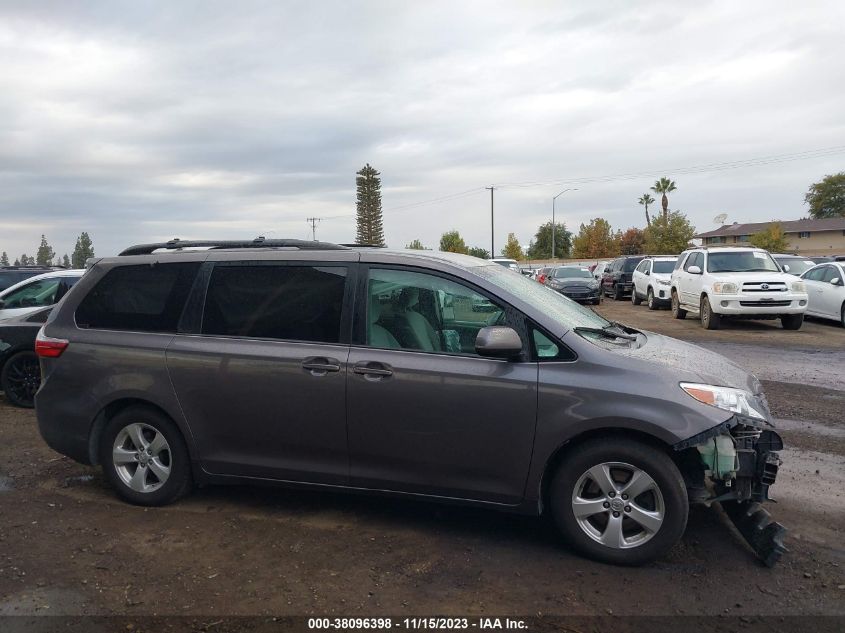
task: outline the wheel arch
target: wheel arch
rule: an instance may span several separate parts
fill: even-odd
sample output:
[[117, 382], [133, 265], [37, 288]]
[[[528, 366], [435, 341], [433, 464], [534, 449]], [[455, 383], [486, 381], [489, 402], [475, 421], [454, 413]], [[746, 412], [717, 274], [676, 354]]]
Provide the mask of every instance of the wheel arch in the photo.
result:
[[94, 418], [89, 436], [88, 447], [88, 455], [91, 465], [99, 465], [99, 446], [103, 430], [108, 422], [110, 420], [123, 411], [134, 406], [150, 409], [172, 421], [182, 435], [188, 450], [192, 462], [196, 462], [195, 450], [190, 436], [176, 419], [161, 406], [149, 400], [136, 396], [125, 396], [113, 400], [100, 409]]
[[553, 476], [558, 467], [567, 454], [586, 442], [596, 439], [623, 438], [649, 445], [665, 453], [675, 462], [677, 456], [669, 443], [649, 432], [632, 428], [610, 427], [600, 427], [583, 431], [564, 441], [554, 450], [547, 460], [542, 472], [538, 501], [539, 509], [539, 514], [543, 514], [549, 506], [549, 499], [550, 487]]

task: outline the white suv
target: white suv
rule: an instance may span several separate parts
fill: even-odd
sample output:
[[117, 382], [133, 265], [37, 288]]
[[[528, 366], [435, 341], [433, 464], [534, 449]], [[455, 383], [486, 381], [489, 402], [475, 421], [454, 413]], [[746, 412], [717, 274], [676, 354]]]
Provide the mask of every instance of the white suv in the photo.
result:
[[679, 256], [670, 280], [672, 313], [675, 318], [683, 320], [688, 312], [696, 312], [700, 315], [702, 326], [708, 329], [718, 329], [723, 317], [729, 316], [742, 318], [765, 319], [780, 318], [784, 329], [796, 330], [801, 327], [808, 300], [805, 284], [791, 275], [782, 272], [769, 253], [765, 250], [745, 247], [712, 247], [689, 249]]
[[632, 274], [632, 292], [631, 297], [633, 305], [639, 305], [645, 299], [650, 310], [656, 310], [661, 305], [668, 305], [670, 301], [670, 278], [678, 256], [649, 256], [642, 260]]

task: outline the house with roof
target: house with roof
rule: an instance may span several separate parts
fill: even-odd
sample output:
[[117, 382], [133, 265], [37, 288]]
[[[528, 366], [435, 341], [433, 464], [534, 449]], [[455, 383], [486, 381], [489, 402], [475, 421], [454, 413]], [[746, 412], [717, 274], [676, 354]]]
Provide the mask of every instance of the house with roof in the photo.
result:
[[[807, 219], [788, 221], [778, 221], [782, 227], [789, 245], [788, 251], [809, 256], [830, 255], [845, 255], [845, 217], [822, 219]], [[775, 221], [759, 223], [735, 223], [721, 226], [717, 229], [696, 235], [694, 237], [702, 240], [702, 245], [739, 245], [748, 244], [752, 235], [765, 229]]]

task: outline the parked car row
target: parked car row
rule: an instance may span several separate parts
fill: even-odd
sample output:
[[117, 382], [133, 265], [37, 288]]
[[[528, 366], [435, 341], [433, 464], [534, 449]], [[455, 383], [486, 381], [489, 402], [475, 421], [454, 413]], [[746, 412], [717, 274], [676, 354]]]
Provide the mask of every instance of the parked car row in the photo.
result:
[[587, 287], [581, 302], [599, 299], [599, 284], [584, 266], [555, 267], [542, 286], [497, 264], [451, 253], [423, 253], [285, 240], [141, 245], [97, 262], [53, 310], [34, 341], [44, 379], [35, 397], [39, 431], [49, 446], [79, 462], [98, 465], [120, 496], [131, 503], [156, 507], [188, 494], [195, 483], [271, 482], [323, 490], [330, 488], [436, 499], [532, 514], [550, 513], [563, 537], [585, 555], [610, 563], [640, 564], [665, 554], [685, 532], [689, 504], [719, 500], [761, 556], [770, 564], [781, 554], [783, 529], [759, 509], [776, 477], [782, 441], [773, 430], [760, 381], [720, 355], [656, 334], [614, 323], [563, 296]]
[[751, 247], [719, 247], [690, 248], [677, 256], [649, 256], [623, 257], [609, 263], [602, 277], [602, 292], [619, 299], [628, 286], [624, 271], [638, 257], [639, 262], [633, 271], [630, 285], [632, 304], [637, 305], [645, 301], [652, 311], [668, 304], [675, 318], [682, 319], [689, 314], [695, 314], [706, 329], [718, 329], [725, 319], [779, 319], [784, 329], [797, 330], [802, 326], [805, 315], [834, 320], [845, 326], [845, 261], [824, 258], [819, 265], [807, 257], [781, 254], [772, 255], [765, 250]]

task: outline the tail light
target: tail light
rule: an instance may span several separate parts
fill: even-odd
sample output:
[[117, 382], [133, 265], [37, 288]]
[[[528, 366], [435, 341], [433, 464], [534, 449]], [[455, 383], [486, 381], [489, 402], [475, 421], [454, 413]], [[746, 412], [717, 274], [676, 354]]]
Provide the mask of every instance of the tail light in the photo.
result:
[[35, 352], [38, 357], [45, 358], [55, 358], [60, 356], [69, 345], [69, 341], [63, 339], [59, 339], [46, 336], [42, 327], [37, 336], [35, 343]]

